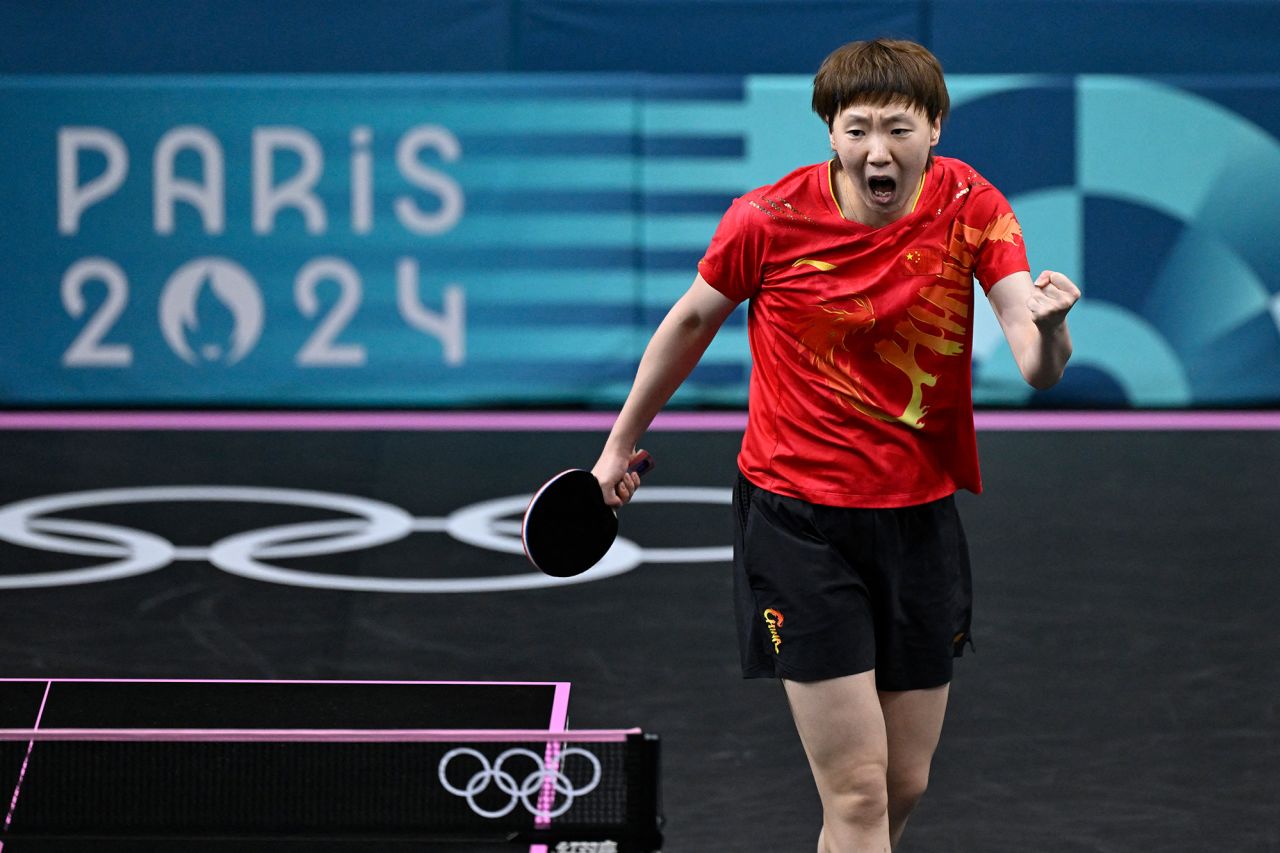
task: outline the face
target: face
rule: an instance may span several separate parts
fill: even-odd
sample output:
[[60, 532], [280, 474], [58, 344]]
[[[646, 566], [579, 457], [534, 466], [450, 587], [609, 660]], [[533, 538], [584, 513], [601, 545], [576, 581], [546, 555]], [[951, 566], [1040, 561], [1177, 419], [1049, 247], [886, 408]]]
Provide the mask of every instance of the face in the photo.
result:
[[882, 106], [854, 104], [841, 111], [832, 123], [830, 134], [831, 146], [839, 161], [840, 170], [836, 177], [837, 194], [846, 216], [875, 227], [893, 222], [909, 212], [931, 151], [940, 138], [940, 118], [930, 122], [922, 110], [898, 102]]

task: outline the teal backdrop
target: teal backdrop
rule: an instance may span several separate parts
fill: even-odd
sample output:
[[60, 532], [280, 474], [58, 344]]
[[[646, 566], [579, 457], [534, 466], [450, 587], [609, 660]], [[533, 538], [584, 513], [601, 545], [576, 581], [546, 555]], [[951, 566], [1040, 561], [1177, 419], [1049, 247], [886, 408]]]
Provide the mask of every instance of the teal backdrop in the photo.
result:
[[[0, 403], [11, 406], [615, 406], [623, 397], [650, 332], [693, 277], [697, 260], [733, 196], [827, 155], [825, 128], [807, 107], [813, 58], [756, 44], [781, 8], [806, 27], [830, 24], [848, 3], [584, 3], [443, 3], [438, 20], [403, 31], [440, 45], [419, 74], [404, 43], [373, 49], [397, 19], [426, 7], [394, 2], [350, 30], [366, 52], [333, 51], [317, 70], [305, 65], [307, 39], [282, 40], [276, 52], [234, 32], [235, 17], [200, 2], [177, 6], [223, 32], [222, 54], [175, 26], [150, 35], [108, 21], [106, 6], [88, 1], [64, 29], [86, 50], [51, 54], [36, 50], [55, 24], [33, 9], [5, 9], [24, 46], [0, 61]], [[974, 338], [975, 400], [983, 405], [1112, 407], [1269, 406], [1280, 403], [1280, 75], [1274, 50], [1258, 48], [1258, 29], [1280, 23], [1276, 3], [1171, 3], [1149, 20], [1188, 43], [1208, 29], [1187, 7], [1233, 25], [1202, 37], [1236, 39], [1232, 59], [1173, 51], [1141, 32], [1151, 2], [1107, 6], [1039, 3], [1039, 23], [1091, 33], [1093, 52], [1074, 42], [1056, 54], [1036, 54], [1032, 27], [1007, 13], [1020, 5], [865, 3], [848, 28], [915, 37], [932, 44], [947, 64], [953, 108], [938, 151], [967, 160], [1008, 195], [1023, 225], [1033, 268], [1066, 271], [1085, 291], [1071, 318], [1076, 355], [1062, 384], [1037, 394], [1020, 381], [991, 312], [979, 303]], [[750, 366], [742, 310], [733, 316], [676, 400], [676, 405], [743, 405]], [[704, 16], [714, 6], [732, 23], [737, 49], [689, 44], [670, 32], [665, 59], [641, 59], [636, 40], [653, 39], [662, 15]], [[999, 50], [967, 54], [943, 33], [963, 33], [977, 21], [1003, 28]], [[89, 49], [94, 14], [114, 52]], [[706, 51], [722, 52], [724, 73], [708, 73]], [[1097, 21], [1129, 33], [1128, 52]], [[614, 69], [592, 48], [615, 43]], [[1020, 37], [1032, 48], [1021, 60], [1008, 49]], [[306, 35], [326, 39], [341, 21]]]

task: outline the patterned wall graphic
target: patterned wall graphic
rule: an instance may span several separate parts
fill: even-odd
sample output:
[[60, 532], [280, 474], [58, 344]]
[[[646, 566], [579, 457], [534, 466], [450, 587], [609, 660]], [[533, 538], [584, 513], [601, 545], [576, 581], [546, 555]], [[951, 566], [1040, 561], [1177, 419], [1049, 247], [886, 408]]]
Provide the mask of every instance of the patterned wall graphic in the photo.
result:
[[[5, 404], [402, 405], [617, 404], [625, 392], [645, 340], [669, 304], [687, 287], [719, 217], [735, 194], [826, 156], [825, 128], [808, 110], [808, 76], [525, 75], [394, 76], [0, 77], [0, 185], [6, 216], [0, 239], [0, 392]], [[977, 401], [997, 405], [1210, 406], [1280, 403], [1280, 203], [1271, 189], [1280, 186], [1280, 81], [1259, 77], [1158, 79], [1110, 76], [951, 76], [953, 108], [939, 151], [971, 162], [1008, 195], [1023, 225], [1034, 268], [1053, 267], [1073, 276], [1086, 294], [1071, 316], [1077, 356], [1061, 386], [1038, 394], [1021, 383], [989, 309], [978, 305], [974, 347]], [[749, 368], [742, 311], [730, 320], [677, 402], [741, 405]]]

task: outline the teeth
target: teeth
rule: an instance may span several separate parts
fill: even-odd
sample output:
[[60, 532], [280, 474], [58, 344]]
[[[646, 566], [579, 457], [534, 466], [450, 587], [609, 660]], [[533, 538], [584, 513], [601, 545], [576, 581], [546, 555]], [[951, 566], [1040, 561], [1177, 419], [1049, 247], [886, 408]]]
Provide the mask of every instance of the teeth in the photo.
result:
[[891, 178], [875, 177], [868, 180], [868, 186], [873, 196], [880, 199], [884, 199], [892, 197], [895, 186]]

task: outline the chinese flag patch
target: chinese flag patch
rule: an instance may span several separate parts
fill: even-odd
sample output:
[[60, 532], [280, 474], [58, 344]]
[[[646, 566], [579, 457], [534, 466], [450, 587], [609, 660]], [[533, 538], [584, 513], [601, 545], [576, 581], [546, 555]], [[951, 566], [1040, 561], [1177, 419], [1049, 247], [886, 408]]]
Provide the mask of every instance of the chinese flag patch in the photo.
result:
[[938, 275], [942, 273], [943, 267], [943, 255], [940, 248], [929, 246], [918, 246], [910, 248], [902, 254], [900, 261], [902, 271], [908, 275]]

